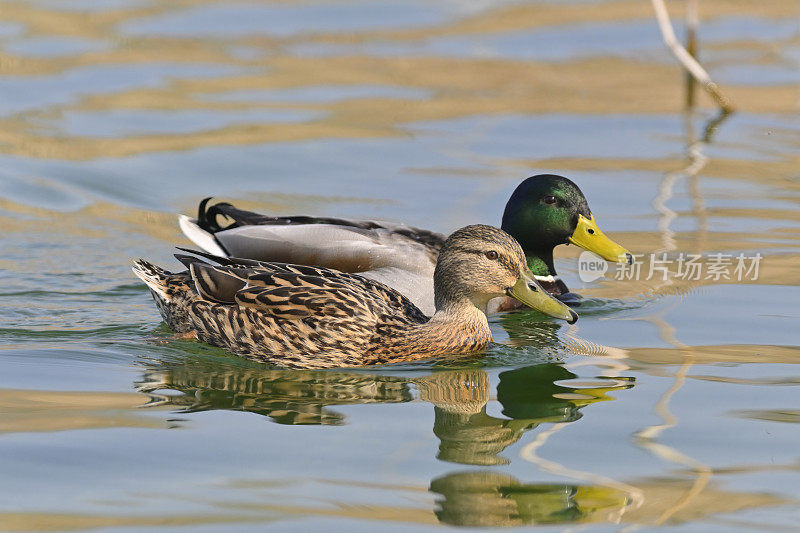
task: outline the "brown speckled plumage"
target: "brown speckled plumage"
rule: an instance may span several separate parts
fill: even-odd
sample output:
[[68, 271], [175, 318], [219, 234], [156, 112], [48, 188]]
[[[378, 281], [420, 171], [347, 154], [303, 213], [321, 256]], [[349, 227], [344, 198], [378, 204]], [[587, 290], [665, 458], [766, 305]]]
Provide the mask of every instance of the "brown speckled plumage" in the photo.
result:
[[[430, 320], [404, 296], [380, 283], [355, 275], [324, 268], [212, 257], [218, 265], [185, 255], [176, 256], [189, 270], [178, 273], [170, 273], [143, 260], [137, 260], [133, 271], [150, 287], [164, 320], [176, 332], [196, 332], [199, 339], [252, 360], [299, 368], [322, 368], [370, 365], [422, 359], [444, 354], [461, 354], [474, 352], [486, 346], [492, 339], [484, 311], [488, 300], [503, 293], [520, 278], [520, 269], [526, 269], [524, 255], [516, 241], [503, 231], [489, 226], [476, 225], [463, 228], [450, 236], [442, 248], [435, 274], [437, 312]], [[490, 249], [500, 256], [491, 261], [486, 255]]]

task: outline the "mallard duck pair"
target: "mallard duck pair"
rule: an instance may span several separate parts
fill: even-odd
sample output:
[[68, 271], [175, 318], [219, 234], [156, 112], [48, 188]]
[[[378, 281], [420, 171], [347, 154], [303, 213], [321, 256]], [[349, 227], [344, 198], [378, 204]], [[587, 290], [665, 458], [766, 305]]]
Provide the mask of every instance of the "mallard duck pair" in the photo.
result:
[[[631, 261], [630, 254], [601, 233], [579, 188], [567, 178], [545, 174], [528, 178], [514, 191], [503, 216], [503, 230], [483, 225], [466, 226], [445, 239], [441, 234], [397, 224], [314, 217], [270, 217], [237, 209], [229, 204], [201, 203], [197, 220], [182, 216], [179, 222], [186, 235], [207, 252], [176, 256], [189, 270], [170, 273], [140, 259], [133, 270], [150, 288], [165, 321], [175, 332], [186, 333], [250, 359], [293, 367], [320, 368], [369, 365], [475, 352], [492, 341], [485, 312], [490, 309], [514, 308], [511, 298], [549, 315], [573, 323], [578, 315], [556, 297], [572, 302], [576, 298], [556, 275], [552, 256], [555, 245], [572, 242], [612, 261]], [[233, 221], [223, 228], [217, 221], [221, 214]]]

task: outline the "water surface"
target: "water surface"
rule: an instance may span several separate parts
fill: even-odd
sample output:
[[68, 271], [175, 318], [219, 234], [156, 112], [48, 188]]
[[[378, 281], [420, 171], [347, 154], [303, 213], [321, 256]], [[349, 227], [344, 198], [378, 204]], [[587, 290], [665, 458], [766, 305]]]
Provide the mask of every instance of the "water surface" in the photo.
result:
[[[800, 520], [798, 302], [800, 298], [800, 140], [798, 114], [800, 42], [797, 2], [701, 2], [700, 55], [736, 103], [737, 113], [721, 119], [704, 94], [691, 112], [684, 109], [684, 76], [663, 48], [646, 2], [351, 2], [79, 1], [4, 1], [0, 35], [0, 415], [0, 529], [13, 531], [98, 530], [107, 531], [346, 530], [379, 526], [391, 531], [425, 531], [437, 526], [541, 526], [546, 528], [724, 530], [793, 529]], [[148, 292], [129, 272], [136, 256], [174, 267], [173, 246], [189, 244], [176, 227], [176, 213], [193, 213], [200, 199], [212, 195], [261, 212], [383, 218], [447, 232], [470, 223], [499, 224], [504, 203], [521, 178], [540, 172], [561, 173], [581, 185], [603, 229], [644, 259], [640, 280], [617, 280], [613, 268], [603, 279], [583, 284], [572, 247], [557, 250], [557, 267], [569, 285], [587, 298], [577, 325], [555, 324], [530, 311], [490, 317], [495, 342], [482, 357], [339, 371], [300, 371], [261, 367], [199, 343], [176, 340], [162, 324]], [[762, 254], [758, 279], [647, 279], [649, 253], [702, 254]]]

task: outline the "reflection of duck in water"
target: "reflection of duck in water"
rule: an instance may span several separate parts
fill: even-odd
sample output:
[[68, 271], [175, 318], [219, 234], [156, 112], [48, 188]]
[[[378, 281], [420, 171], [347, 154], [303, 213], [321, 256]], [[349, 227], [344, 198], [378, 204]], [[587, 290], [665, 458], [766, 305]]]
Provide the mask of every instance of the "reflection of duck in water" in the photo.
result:
[[[482, 465], [503, 464], [509, 461], [496, 455], [519, 439], [524, 432], [543, 422], [568, 422], [580, 418], [579, 408], [596, 401], [607, 400], [606, 392], [631, 386], [630, 382], [604, 381], [593, 387], [576, 388], [554, 382], [575, 379], [576, 375], [557, 364], [543, 364], [500, 373], [498, 398], [508, 419], [492, 417], [485, 412], [491, 388], [488, 374], [480, 369], [447, 370], [420, 377], [406, 377], [390, 375], [373, 375], [357, 372], [303, 371], [224, 366], [223, 370], [209, 362], [193, 361], [189, 364], [148, 364], [149, 369], [136, 388], [151, 395], [154, 404], [180, 406], [185, 413], [217, 409], [242, 410], [267, 416], [280, 424], [300, 424], [339, 425], [344, 423], [344, 416], [330, 409], [334, 405], [410, 402], [415, 399], [412, 388], [417, 387], [419, 399], [433, 403], [435, 412], [433, 432], [441, 440], [438, 458], [451, 462]], [[179, 390], [183, 395], [158, 394], [167, 390]]]
[[508, 446], [519, 440], [523, 433], [544, 422], [571, 422], [581, 417], [580, 408], [591, 403], [613, 399], [605, 395], [609, 391], [632, 386], [629, 381], [606, 380], [574, 387], [556, 382], [575, 379], [576, 375], [558, 364], [551, 363], [531, 366], [499, 373], [500, 382], [497, 388], [497, 399], [503, 407], [502, 413], [509, 419], [493, 417], [485, 413], [490, 391], [488, 376], [485, 372], [472, 370], [458, 371], [442, 377], [438, 374], [431, 375], [424, 384], [418, 383], [421, 398], [433, 403], [435, 412], [434, 432], [441, 441], [438, 458], [450, 462], [480, 465], [508, 464], [508, 460], [497, 455]]
[[[196, 412], [220, 409], [246, 411], [269, 417], [278, 424], [299, 425], [340, 425], [344, 423], [344, 415], [326, 408], [332, 405], [408, 402], [414, 399], [407, 378], [346, 372], [274, 370], [216, 365], [209, 362], [193, 361], [189, 364], [174, 363], [148, 364], [148, 370], [136, 386], [139, 391], [149, 394], [152, 399], [151, 405], [170, 405], [181, 408], [182, 412]], [[165, 395], [158, 392], [167, 390], [180, 391], [181, 395]]]
[[616, 522], [621, 513], [631, 504], [630, 496], [623, 491], [612, 487], [565, 484], [524, 484], [509, 475], [488, 471], [452, 473], [432, 481], [429, 490], [442, 496], [437, 501], [436, 517], [443, 523], [460, 526], [481, 527], [516, 526], [530, 524], [549, 524], [587, 522]]

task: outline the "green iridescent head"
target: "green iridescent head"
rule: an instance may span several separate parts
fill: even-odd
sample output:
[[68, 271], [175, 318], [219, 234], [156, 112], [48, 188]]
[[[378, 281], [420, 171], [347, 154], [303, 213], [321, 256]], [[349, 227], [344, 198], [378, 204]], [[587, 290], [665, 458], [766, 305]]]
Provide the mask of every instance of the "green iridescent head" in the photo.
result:
[[552, 258], [552, 251], [555, 246], [572, 243], [593, 252], [609, 261], [630, 262], [632, 257], [627, 251], [604, 235], [597, 225], [582, 191], [570, 180], [562, 176], [547, 174], [528, 177], [514, 191], [506, 206], [502, 221], [502, 229], [517, 239], [526, 254], [530, 268], [537, 275], [555, 275]]

